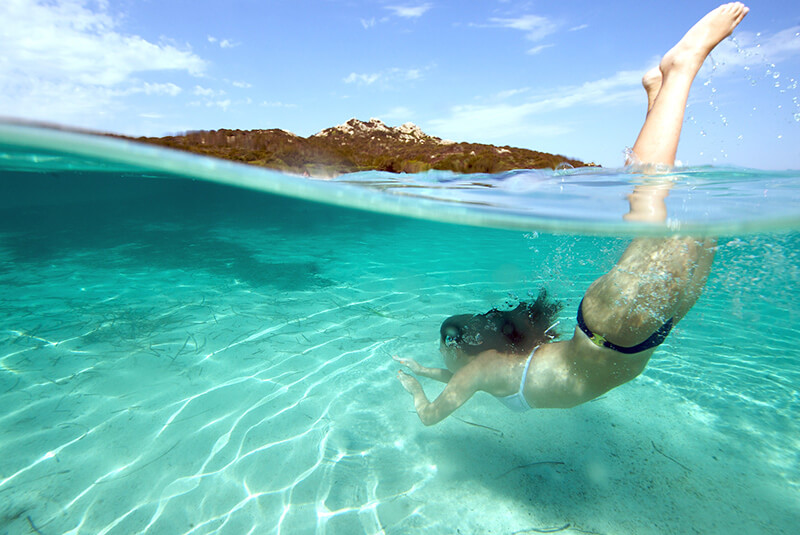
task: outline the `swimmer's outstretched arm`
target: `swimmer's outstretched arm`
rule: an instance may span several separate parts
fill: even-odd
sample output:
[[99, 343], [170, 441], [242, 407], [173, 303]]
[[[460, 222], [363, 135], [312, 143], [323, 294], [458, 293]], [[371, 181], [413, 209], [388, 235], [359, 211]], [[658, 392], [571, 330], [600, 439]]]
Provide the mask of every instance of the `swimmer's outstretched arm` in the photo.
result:
[[423, 366], [418, 363], [413, 359], [402, 358], [396, 355], [393, 355], [393, 359], [402, 365], [408, 367], [414, 374], [436, 380], [445, 383], [449, 382], [453, 375], [453, 373], [446, 369], [438, 368], [431, 368]]
[[402, 371], [398, 371], [397, 375], [403, 387], [413, 396], [415, 408], [420, 419], [424, 425], [428, 426], [436, 424], [448, 416], [472, 397], [478, 389], [480, 375], [476, 373], [477, 369], [468, 364], [453, 375], [445, 388], [433, 402], [429, 402], [418, 380]]

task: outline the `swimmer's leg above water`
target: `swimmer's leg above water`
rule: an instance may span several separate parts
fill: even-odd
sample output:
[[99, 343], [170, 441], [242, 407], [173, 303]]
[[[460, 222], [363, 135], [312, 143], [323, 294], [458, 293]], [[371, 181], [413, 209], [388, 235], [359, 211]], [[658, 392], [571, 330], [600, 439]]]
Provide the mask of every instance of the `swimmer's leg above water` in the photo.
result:
[[[673, 48], [665, 54], [658, 66], [663, 80], [653, 99], [643, 126], [633, 148], [634, 152], [642, 163], [674, 165], [687, 100], [692, 83], [704, 61], [713, 48], [729, 35], [742, 20], [749, 10], [742, 3], [736, 2], [723, 5], [712, 11], [695, 24]], [[652, 89], [648, 89], [646, 76], [645, 81], [649, 102]]]
[[[590, 330], [615, 336], [618, 345], [631, 346], [640, 342], [671, 318], [676, 324], [697, 300], [710, 270], [715, 239], [671, 238], [667, 239], [636, 239], [627, 249], [614, 269], [591, 286], [585, 297], [583, 309]], [[748, 12], [748, 8], [737, 2], [723, 5], [710, 12], [691, 28], [677, 44], [663, 57], [657, 70], [649, 71], [642, 80], [648, 95], [648, 114], [632, 151], [639, 163], [646, 166], [670, 166], [674, 164], [687, 100], [691, 86], [706, 57], [719, 42], [730, 34]], [[631, 210], [625, 219], [658, 222], [666, 219], [664, 200], [669, 191], [670, 181], [660, 182], [655, 176], [652, 183], [637, 187], [630, 197]]]
[[[444, 419], [479, 390], [501, 398], [521, 396], [528, 406], [540, 408], [571, 407], [593, 399], [639, 375], [671, 327], [679, 322], [697, 300], [708, 276], [713, 259], [715, 242], [713, 238], [673, 237], [660, 239], [640, 238], [632, 242], [611, 271], [594, 282], [587, 291], [581, 304], [579, 322], [571, 340], [547, 343], [535, 318], [515, 334], [516, 344], [525, 345], [526, 351], [517, 351], [514, 344], [483, 350], [467, 349], [458, 343], [458, 326], [448, 339], [443, 331], [441, 350], [448, 370], [422, 367], [411, 359], [394, 358], [414, 372], [448, 384], [436, 400], [429, 402], [416, 378], [401, 371], [397, 374], [404, 388], [413, 395], [415, 407], [423, 423], [430, 425]], [[742, 3], [735, 2], [720, 6], [698, 21], [663, 58], [658, 69], [648, 72], [642, 81], [648, 95], [648, 113], [633, 149], [638, 164], [655, 168], [673, 166], [690, 88], [702, 64], [712, 49], [731, 33], [749, 11]], [[659, 180], [656, 173], [651, 183], [637, 187], [629, 198], [631, 208], [626, 220], [662, 222], [667, 218], [664, 200], [669, 191], [669, 180]], [[519, 337], [535, 337], [537, 346], [531, 352]]]

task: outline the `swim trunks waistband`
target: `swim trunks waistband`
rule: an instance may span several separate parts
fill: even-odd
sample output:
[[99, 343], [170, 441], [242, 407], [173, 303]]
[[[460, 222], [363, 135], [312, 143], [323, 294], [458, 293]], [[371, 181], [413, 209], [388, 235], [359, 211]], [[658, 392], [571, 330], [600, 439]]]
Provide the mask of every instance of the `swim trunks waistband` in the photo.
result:
[[597, 346], [611, 349], [624, 354], [635, 354], [655, 347], [663, 343], [673, 326], [673, 317], [668, 320], [646, 340], [632, 347], [625, 347], [619, 346], [608, 341], [602, 336], [593, 332], [586, 326], [582, 312], [583, 299], [578, 307], [577, 318], [577, 324], [581, 331]]

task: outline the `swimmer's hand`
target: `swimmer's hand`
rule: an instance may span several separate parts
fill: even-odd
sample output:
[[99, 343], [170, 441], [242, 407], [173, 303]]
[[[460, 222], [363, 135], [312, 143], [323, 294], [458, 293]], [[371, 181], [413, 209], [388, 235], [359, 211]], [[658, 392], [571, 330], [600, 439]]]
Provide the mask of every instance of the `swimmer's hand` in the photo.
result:
[[423, 398], [422, 387], [417, 379], [402, 371], [398, 369], [397, 376], [405, 390], [415, 396], [422, 394]]
[[447, 383], [452, 378], [453, 374], [448, 370], [440, 368], [429, 368], [421, 365], [413, 359], [403, 358], [393, 354], [393, 359], [402, 365], [408, 367], [410, 371], [418, 376], [424, 377]]
[[393, 355], [392, 358], [400, 364], [409, 368], [412, 373], [419, 374], [423, 371], [423, 367], [413, 359], [407, 358], [402, 358], [396, 355]]

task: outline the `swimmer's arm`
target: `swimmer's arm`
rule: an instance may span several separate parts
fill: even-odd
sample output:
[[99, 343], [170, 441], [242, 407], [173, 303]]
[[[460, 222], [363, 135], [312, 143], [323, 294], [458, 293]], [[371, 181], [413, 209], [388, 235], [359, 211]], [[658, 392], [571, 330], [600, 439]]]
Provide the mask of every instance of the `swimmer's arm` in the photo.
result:
[[431, 368], [422, 366], [413, 359], [402, 358], [394, 354], [393, 359], [402, 365], [408, 367], [414, 374], [436, 380], [445, 383], [449, 382], [453, 375], [449, 370], [440, 368]]
[[413, 377], [401, 371], [398, 371], [398, 378], [405, 389], [413, 396], [415, 408], [422, 423], [427, 426], [434, 425], [448, 416], [467, 401], [477, 390], [477, 386], [474, 373], [465, 373], [468, 368], [464, 368], [455, 374], [440, 395], [433, 402], [429, 402], [419, 382]]

